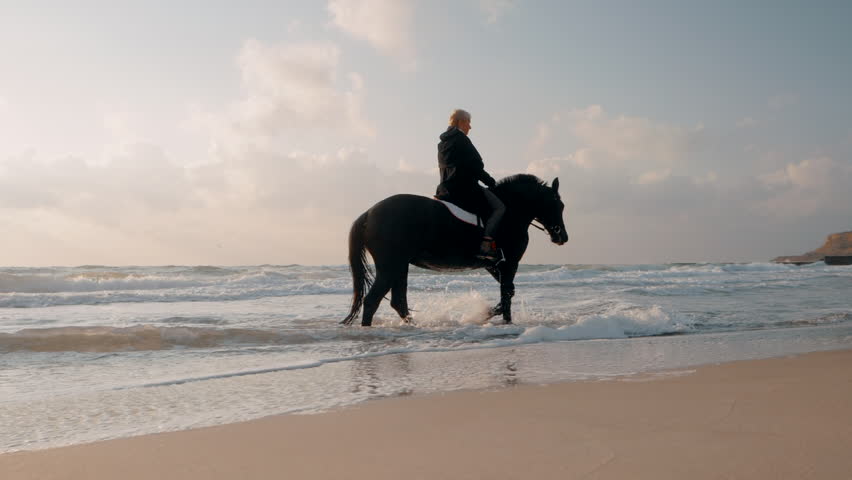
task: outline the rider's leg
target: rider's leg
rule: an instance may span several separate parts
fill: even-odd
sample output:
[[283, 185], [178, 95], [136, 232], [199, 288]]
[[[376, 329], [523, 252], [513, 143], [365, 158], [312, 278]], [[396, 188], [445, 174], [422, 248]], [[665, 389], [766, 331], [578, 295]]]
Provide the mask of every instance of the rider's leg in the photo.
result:
[[489, 190], [483, 188], [483, 193], [490, 207], [491, 213], [486, 221], [483, 240], [480, 249], [479, 257], [484, 259], [497, 260], [497, 253], [493, 246], [493, 239], [502, 218], [505, 212], [505, 206], [501, 200]]
[[491, 209], [491, 213], [486, 222], [484, 236], [493, 238], [496, 232], [500, 222], [505, 212], [505, 206], [499, 198], [489, 190], [483, 188], [483, 191]]

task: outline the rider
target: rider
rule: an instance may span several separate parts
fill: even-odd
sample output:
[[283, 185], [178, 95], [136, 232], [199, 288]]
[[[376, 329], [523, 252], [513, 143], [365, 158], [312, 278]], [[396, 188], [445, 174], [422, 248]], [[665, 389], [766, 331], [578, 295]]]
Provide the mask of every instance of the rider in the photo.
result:
[[496, 181], [485, 171], [482, 158], [468, 137], [471, 126], [471, 114], [464, 110], [456, 109], [451, 113], [447, 130], [441, 134], [438, 146], [438, 158], [441, 181], [437, 188], [436, 198], [453, 202], [464, 208], [480, 213], [490, 208], [491, 212], [486, 221], [484, 233], [477, 258], [494, 261], [498, 260], [493, 238], [506, 208], [499, 198], [490, 191], [479, 186], [477, 182], [480, 181], [489, 187], [495, 187]]

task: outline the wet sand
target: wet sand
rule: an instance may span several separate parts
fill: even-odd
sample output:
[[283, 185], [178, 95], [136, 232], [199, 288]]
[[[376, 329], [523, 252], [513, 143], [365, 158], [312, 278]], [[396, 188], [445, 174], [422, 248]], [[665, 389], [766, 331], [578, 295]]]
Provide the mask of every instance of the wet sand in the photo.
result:
[[7, 480], [30, 479], [259, 479], [282, 478], [311, 479], [511, 479], [531, 478], [646, 479], [791, 478], [849, 479], [852, 475], [852, 349], [765, 360], [754, 360], [604, 381], [521, 386], [494, 391], [471, 391], [378, 400], [336, 411], [314, 415], [283, 415], [239, 424], [152, 435], [47, 450], [0, 455], [0, 478]]

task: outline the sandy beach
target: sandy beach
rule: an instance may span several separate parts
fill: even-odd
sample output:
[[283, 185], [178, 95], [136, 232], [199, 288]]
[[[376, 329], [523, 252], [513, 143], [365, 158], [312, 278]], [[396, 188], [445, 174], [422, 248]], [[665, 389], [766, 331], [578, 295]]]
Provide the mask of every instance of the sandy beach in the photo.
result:
[[0, 455], [0, 477], [5, 480], [34, 479], [232, 479], [303, 478], [308, 479], [560, 478], [622, 479], [627, 478], [795, 478], [848, 479], [852, 470], [852, 412], [852, 349], [772, 359], [739, 362], [604, 381], [521, 386], [493, 391], [472, 391], [376, 400], [355, 407], [314, 415], [288, 415], [217, 427], [152, 435], [47, 450]]

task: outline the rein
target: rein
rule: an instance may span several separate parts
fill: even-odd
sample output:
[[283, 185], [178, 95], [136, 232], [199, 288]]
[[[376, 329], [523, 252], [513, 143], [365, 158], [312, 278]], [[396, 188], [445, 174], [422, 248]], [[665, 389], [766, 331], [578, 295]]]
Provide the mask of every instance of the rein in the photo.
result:
[[547, 230], [543, 227], [531, 222], [530, 225], [542, 231], [546, 231]]

